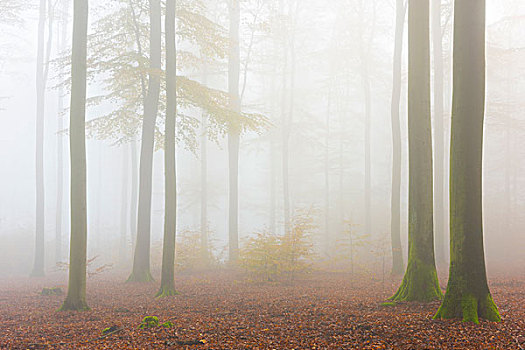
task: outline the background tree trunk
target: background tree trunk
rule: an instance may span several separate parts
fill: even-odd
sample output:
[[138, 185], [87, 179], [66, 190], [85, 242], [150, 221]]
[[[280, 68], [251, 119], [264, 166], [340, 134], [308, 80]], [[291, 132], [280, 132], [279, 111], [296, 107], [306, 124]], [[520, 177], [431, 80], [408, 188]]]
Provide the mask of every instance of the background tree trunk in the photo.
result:
[[72, 75], [70, 121], [70, 146], [71, 168], [71, 239], [68, 293], [61, 310], [84, 310], [88, 309], [86, 301], [86, 268], [87, 246], [87, 215], [86, 192], [86, 162], [85, 129], [86, 87], [86, 61], [88, 14], [88, 0], [74, 0], [74, 12], [72, 58]]
[[160, 288], [156, 296], [161, 297], [176, 295], [174, 280], [176, 234], [177, 202], [176, 179], [176, 123], [177, 105], [176, 76], [177, 70], [176, 63], [176, 47], [175, 26], [176, 4], [176, 0], [166, 0], [165, 30], [166, 52], [166, 111], [165, 134], [165, 207], [164, 230], [162, 265], [161, 284]]
[[[240, 133], [240, 127], [235, 123], [231, 122], [229, 126], [228, 135], [229, 176], [229, 223], [228, 227], [229, 233], [229, 261], [234, 264], [238, 259], [239, 252], [238, 217], [238, 183], [239, 161]], [[240, 19], [240, 7], [239, 0], [231, 0], [229, 6], [230, 30], [228, 82], [230, 101], [230, 107], [234, 112], [240, 113], [241, 109], [239, 91], [240, 65], [240, 39], [239, 35]]]
[[392, 138], [393, 144], [392, 171], [391, 217], [391, 233], [392, 255], [392, 275], [400, 275], [403, 273], [404, 265], [402, 248], [401, 243], [401, 187], [402, 165], [402, 144], [400, 114], [400, 103], [402, 83], [401, 75], [402, 73], [402, 63], [403, 41], [405, 21], [406, 3], [404, 0], [396, 0], [396, 22], [395, 41], [393, 71], [393, 81], [391, 105]]
[[499, 313], [489, 291], [486, 275], [483, 240], [482, 189], [483, 132], [485, 97], [485, 0], [455, 0], [454, 38], [454, 62], [451, 152], [451, 172], [450, 187], [451, 205], [450, 209], [451, 217], [450, 229], [451, 235], [451, 258], [449, 280], [444, 300], [434, 318], [461, 318], [465, 321], [478, 323], [480, 317], [492, 321], [500, 321]]
[[436, 259], [438, 264], [442, 266], [445, 264], [445, 249], [444, 204], [445, 200], [444, 193], [445, 166], [444, 127], [444, 95], [443, 48], [442, 37], [441, 14], [441, 0], [432, 0], [432, 34], [434, 65], [434, 219], [435, 240], [436, 248]]
[[409, 64], [408, 99], [409, 157], [409, 249], [408, 264], [402, 284], [397, 292], [391, 299], [395, 301], [421, 301], [425, 302], [441, 298], [442, 294], [438, 282], [434, 256], [433, 220], [432, 151], [430, 86], [429, 1], [409, 0]]
[[151, 70], [148, 81], [148, 89], [145, 101], [140, 160], [139, 196], [138, 205], [137, 236], [134, 257], [132, 273], [128, 279], [129, 282], [148, 282], [153, 280], [150, 270], [150, 241], [152, 189], [152, 178], [154, 147], [154, 141], [160, 89], [161, 51], [161, 11], [160, 0], [150, 0], [150, 66]]

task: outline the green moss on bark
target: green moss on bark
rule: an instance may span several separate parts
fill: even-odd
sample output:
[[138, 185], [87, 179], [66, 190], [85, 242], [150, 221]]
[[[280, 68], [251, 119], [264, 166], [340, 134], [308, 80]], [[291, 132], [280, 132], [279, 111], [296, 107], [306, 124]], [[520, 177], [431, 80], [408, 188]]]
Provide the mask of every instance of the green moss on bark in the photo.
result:
[[429, 302], [435, 300], [439, 300], [443, 297], [439, 285], [436, 269], [434, 265], [425, 263], [418, 259], [410, 257], [406, 272], [401, 285], [396, 293], [389, 300], [398, 302], [407, 301]]
[[433, 318], [436, 319], [448, 319], [459, 318], [463, 320], [463, 322], [472, 322], [478, 324], [480, 319], [496, 322], [500, 322], [501, 318], [494, 302], [490, 294], [489, 293], [482, 297], [478, 297], [472, 294], [466, 294], [462, 296], [456, 293], [447, 294], [444, 301]]
[[155, 296], [156, 298], [160, 298], [174, 296], [179, 295], [181, 294], [177, 291], [176, 291], [174, 287], [161, 286], [161, 287]]

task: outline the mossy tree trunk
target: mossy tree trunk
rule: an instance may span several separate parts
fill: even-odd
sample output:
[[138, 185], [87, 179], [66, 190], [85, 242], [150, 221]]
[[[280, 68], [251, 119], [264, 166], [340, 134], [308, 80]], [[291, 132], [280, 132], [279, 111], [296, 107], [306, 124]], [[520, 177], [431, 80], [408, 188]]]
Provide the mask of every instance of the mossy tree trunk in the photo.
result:
[[165, 207], [164, 230], [161, 284], [160, 288], [156, 296], [159, 297], [171, 296], [176, 294], [174, 280], [175, 252], [177, 203], [176, 182], [176, 115], [177, 107], [176, 84], [176, 55], [175, 28], [176, 0], [166, 0], [165, 29], [166, 51], [166, 94], [167, 98], [166, 109], [165, 136]]
[[485, 91], [485, 0], [455, 0], [454, 38], [454, 67], [451, 148], [450, 210], [451, 220], [450, 226], [451, 236], [450, 244], [451, 250], [450, 276], [444, 300], [434, 318], [461, 318], [465, 321], [478, 323], [480, 318], [492, 321], [500, 321], [499, 313], [490, 293], [487, 282], [484, 256], [482, 214], [482, 158]]
[[88, 0], [74, 0], [74, 12], [72, 58], [72, 75], [70, 121], [70, 146], [71, 168], [71, 236], [68, 293], [61, 310], [87, 310], [86, 295], [87, 224], [86, 183], [86, 162], [85, 129], [86, 81], [87, 28], [88, 22]]
[[398, 301], [420, 301], [425, 302], [442, 298], [437, 277], [434, 254], [433, 219], [432, 143], [430, 104], [430, 69], [429, 36], [429, 1], [409, 0], [409, 70], [408, 89], [409, 167], [409, 250], [408, 263], [402, 284], [391, 300]]
[[[238, 209], [239, 205], [238, 186], [239, 158], [240, 136], [240, 129], [236, 122], [231, 122], [228, 131], [229, 180], [229, 223], [228, 227], [229, 233], [229, 259], [230, 263], [236, 263], [238, 259], [239, 251], [238, 222]], [[240, 63], [240, 38], [239, 34], [240, 20], [240, 5], [239, 0], [231, 0], [229, 6], [229, 18], [230, 24], [229, 31], [229, 57], [228, 80], [230, 102], [230, 108], [238, 114], [241, 110], [241, 105], [239, 93]]]
[[405, 0], [396, 0], [396, 20], [395, 43], [393, 70], [393, 81], [391, 105], [392, 138], [393, 146], [392, 171], [391, 217], [392, 266], [392, 275], [400, 275], [403, 273], [404, 265], [402, 248], [401, 243], [401, 186], [402, 164], [402, 146], [400, 112], [400, 105], [402, 81], [401, 77], [402, 73], [402, 51], [406, 9]]
[[150, 0], [150, 63], [151, 73], [149, 74], [147, 94], [144, 103], [144, 115], [142, 133], [142, 139], [140, 159], [139, 184], [139, 195], [137, 227], [137, 236], [133, 264], [133, 269], [132, 273], [128, 279], [128, 282], [149, 282], [153, 281], [150, 270], [150, 253], [152, 185], [152, 176], [155, 130], [158, 111], [158, 106], [160, 90], [160, 77], [158, 73], [161, 69], [161, 7], [160, 0]]

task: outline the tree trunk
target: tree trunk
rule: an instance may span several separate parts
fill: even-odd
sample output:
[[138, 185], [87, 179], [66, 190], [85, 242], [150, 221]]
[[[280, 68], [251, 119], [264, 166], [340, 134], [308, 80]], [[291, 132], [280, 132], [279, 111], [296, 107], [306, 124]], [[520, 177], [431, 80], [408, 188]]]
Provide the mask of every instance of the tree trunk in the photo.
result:
[[125, 267], [128, 261], [127, 237], [128, 231], [128, 223], [129, 225], [128, 216], [128, 203], [129, 181], [129, 150], [128, 145], [124, 145], [122, 155], [122, 173], [121, 196], [120, 221], [120, 230], [119, 257], [119, 263], [121, 267]]
[[[200, 217], [201, 221], [200, 225], [201, 227], [201, 257], [203, 262], [207, 262], [209, 256], [208, 235], [208, 184], [208, 161], [207, 156], [208, 152], [207, 145], [207, 114], [202, 110], [201, 119], [201, 153], [200, 157], [201, 175], [201, 213]], [[206, 84], [207, 76], [206, 68], [204, 74], [204, 84]]]
[[393, 148], [392, 169], [391, 219], [392, 268], [392, 275], [400, 275], [403, 273], [404, 265], [401, 241], [401, 187], [402, 165], [402, 145], [400, 115], [400, 104], [402, 81], [401, 77], [402, 71], [402, 59], [404, 28], [406, 8], [404, 0], [396, 0], [396, 22], [395, 41], [393, 71], [393, 81], [391, 107], [392, 133]]
[[[63, 218], [64, 178], [64, 163], [63, 159], [64, 155], [63, 148], [64, 147], [63, 140], [64, 136], [62, 132], [64, 128], [64, 117], [62, 114], [64, 111], [63, 100], [64, 90], [61, 84], [58, 90], [58, 124], [56, 136], [57, 148], [57, 163], [56, 174], [57, 178], [56, 199], [56, 215], [55, 220], [56, 224], [55, 235], [55, 262], [58, 263], [62, 261], [63, 227]], [[63, 1], [61, 19], [59, 26], [58, 26], [61, 30], [60, 34], [59, 34], [57, 47], [62, 51], [66, 50], [67, 34], [67, 25], [69, 14], [69, 1]], [[63, 68], [59, 70], [63, 73]]]
[[148, 90], [144, 105], [144, 114], [140, 160], [139, 196], [138, 205], [137, 236], [132, 273], [128, 279], [128, 282], [149, 282], [153, 280], [150, 271], [150, 238], [152, 190], [152, 178], [155, 131], [160, 89], [160, 78], [159, 73], [161, 69], [161, 11], [160, 0], [150, 0], [150, 69], [153, 71], [149, 74], [148, 85]]
[[433, 220], [432, 151], [430, 88], [429, 15], [429, 1], [409, 0], [409, 64], [408, 98], [409, 156], [409, 249], [408, 264], [403, 281], [399, 289], [391, 299], [395, 301], [419, 301], [426, 302], [442, 298], [438, 282], [434, 256]]
[[137, 231], [137, 216], [138, 194], [138, 161], [137, 142], [134, 138], [130, 143], [131, 155], [131, 195], [129, 221], [130, 232], [132, 247], [135, 247]]
[[36, 172], [36, 212], [35, 253], [33, 269], [31, 275], [34, 277], [44, 276], [45, 244], [45, 204], [44, 181], [44, 164], [43, 160], [44, 154], [44, 120], [45, 94], [46, 84], [44, 74], [44, 43], [46, 16], [47, 16], [46, 9], [47, 9], [46, 0], [40, 0], [39, 11], [38, 36], [37, 58], [36, 69], [36, 93], [37, 97], [36, 112], [36, 156], [35, 160]]
[[165, 30], [166, 52], [166, 111], [165, 134], [165, 207], [164, 230], [161, 284], [160, 288], [156, 296], [161, 297], [176, 295], [174, 279], [177, 205], [176, 180], [176, 119], [177, 107], [176, 84], [176, 49], [175, 26], [176, 4], [176, 0], [166, 0]]
[[445, 245], [444, 206], [445, 200], [444, 195], [445, 161], [444, 156], [445, 152], [444, 145], [444, 101], [443, 86], [444, 82], [443, 61], [443, 49], [441, 19], [441, 0], [432, 0], [432, 34], [434, 65], [434, 165], [434, 212], [435, 220], [434, 225], [435, 233], [436, 255], [437, 263], [441, 266], [445, 264]]
[[450, 233], [451, 260], [448, 286], [443, 302], [434, 318], [461, 318], [465, 321], [478, 323], [480, 318], [492, 321], [500, 321], [499, 313], [489, 291], [486, 275], [483, 240], [482, 195], [482, 164], [484, 109], [485, 101], [485, 0], [455, 0], [454, 38], [454, 64], [451, 145], [450, 212], [451, 216]]
[[86, 87], [86, 61], [88, 14], [88, 0], [74, 0], [73, 44], [72, 49], [72, 75], [70, 121], [70, 146], [71, 168], [71, 242], [68, 293], [61, 310], [87, 310], [86, 295], [86, 268], [87, 246], [87, 215], [86, 192], [86, 162], [85, 129]]
[[[239, 161], [240, 131], [239, 125], [235, 123], [231, 122], [229, 126], [228, 135], [229, 175], [229, 259], [230, 263], [237, 263], [239, 253], [238, 220], [238, 183]], [[240, 39], [239, 35], [240, 19], [240, 7], [239, 0], [231, 0], [229, 7], [230, 29], [228, 82], [230, 101], [230, 107], [235, 113], [240, 113], [241, 109], [239, 91], [240, 65]]]

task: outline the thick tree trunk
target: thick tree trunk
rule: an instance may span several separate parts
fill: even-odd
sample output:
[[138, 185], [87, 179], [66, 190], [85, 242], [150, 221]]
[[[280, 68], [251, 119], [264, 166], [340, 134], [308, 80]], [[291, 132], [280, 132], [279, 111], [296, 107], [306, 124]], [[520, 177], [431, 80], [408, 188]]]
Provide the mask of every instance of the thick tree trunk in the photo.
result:
[[392, 255], [392, 275], [400, 275], [403, 273], [404, 265], [401, 241], [401, 186], [402, 164], [402, 145], [400, 115], [400, 104], [402, 81], [401, 77], [402, 71], [402, 59], [404, 28], [406, 8], [405, 0], [396, 0], [396, 21], [395, 42], [393, 68], [393, 81], [391, 105], [392, 138], [393, 144], [392, 171], [391, 217], [391, 233]]
[[432, 151], [430, 87], [429, 17], [429, 1], [409, 0], [409, 62], [408, 98], [409, 156], [409, 251], [408, 264], [402, 284], [397, 292], [391, 299], [395, 301], [421, 301], [425, 302], [442, 298], [438, 282], [434, 256], [433, 218]]
[[[237, 262], [239, 253], [238, 218], [238, 183], [239, 161], [240, 133], [239, 125], [235, 123], [230, 123], [228, 133], [229, 176], [229, 223], [228, 227], [229, 233], [229, 260], [231, 264]], [[231, 0], [229, 6], [230, 30], [228, 82], [230, 101], [230, 107], [235, 113], [240, 113], [241, 109], [239, 91], [240, 65], [240, 39], [239, 35], [240, 19], [240, 7], [239, 0]]]
[[176, 120], [177, 106], [176, 83], [176, 49], [175, 26], [176, 4], [176, 0], [166, 0], [165, 30], [166, 52], [166, 111], [165, 134], [165, 207], [164, 230], [161, 284], [160, 288], [156, 296], [161, 297], [176, 295], [174, 279], [176, 232], [177, 201], [176, 184]]
[[483, 240], [482, 197], [482, 168], [483, 134], [485, 95], [485, 0], [455, 0], [454, 38], [454, 62], [451, 152], [451, 172], [450, 185], [451, 207], [450, 239], [451, 257], [449, 280], [444, 300], [434, 318], [461, 318], [465, 321], [478, 323], [480, 318], [492, 321], [500, 321], [499, 313], [489, 291], [486, 275]]
[[445, 167], [444, 129], [444, 101], [443, 86], [444, 82], [443, 61], [443, 49], [441, 19], [441, 0], [432, 0], [432, 34], [434, 65], [434, 167], [434, 225], [437, 263], [442, 267], [445, 263], [445, 246], [444, 207], [445, 199], [444, 196]]
[[86, 268], [87, 246], [87, 216], [86, 193], [86, 162], [85, 129], [86, 87], [86, 61], [88, 14], [88, 0], [74, 0], [73, 44], [72, 49], [72, 75], [70, 121], [70, 146], [71, 168], [71, 239], [68, 293], [61, 310], [87, 310], [86, 295]]
[[37, 58], [36, 69], [36, 94], [37, 98], [36, 109], [36, 147], [35, 151], [36, 181], [36, 213], [35, 252], [33, 269], [31, 275], [34, 277], [44, 276], [45, 244], [45, 204], [44, 181], [44, 118], [45, 96], [44, 57], [45, 52], [44, 45], [45, 26], [47, 13], [46, 12], [47, 7], [46, 0], [40, 0], [39, 11], [38, 36]]
[[144, 116], [142, 132], [142, 139], [140, 159], [140, 172], [137, 229], [137, 236], [132, 273], [128, 279], [128, 282], [149, 282], [153, 280], [150, 271], [150, 240], [152, 189], [152, 178], [154, 147], [155, 129], [158, 110], [158, 106], [160, 90], [160, 77], [158, 73], [161, 69], [161, 11], [160, 0], [150, 0], [150, 67], [153, 72], [149, 74], [148, 89], [144, 107]]

